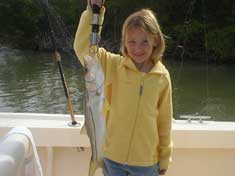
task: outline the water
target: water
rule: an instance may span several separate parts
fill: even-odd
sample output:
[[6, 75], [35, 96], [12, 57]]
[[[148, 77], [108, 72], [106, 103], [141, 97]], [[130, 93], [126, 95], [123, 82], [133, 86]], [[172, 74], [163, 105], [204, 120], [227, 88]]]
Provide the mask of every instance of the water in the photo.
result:
[[[68, 113], [66, 104], [66, 100], [57, 65], [55, 62], [53, 53], [44, 53], [28, 51], [22, 51], [5, 48], [0, 48], [0, 112], [22, 112], [45, 113]], [[166, 64], [171, 74], [173, 87], [174, 117], [177, 119], [181, 115], [208, 115], [212, 117], [212, 120], [221, 121], [235, 121], [235, 75], [235, 65], [220, 66], [201, 64], [189, 62], [179, 62], [168, 60]], [[84, 85], [83, 74], [83, 70], [78, 61], [73, 57], [66, 55], [62, 55], [62, 62], [65, 75], [68, 85], [76, 114], [83, 114], [83, 109], [82, 104]]]
[[[30, 112], [53, 113], [67, 113], [66, 100], [60, 76], [57, 64], [54, 59], [53, 53], [45, 53], [31, 52], [5, 49], [0, 52], [0, 112]], [[81, 104], [83, 93], [83, 79], [81, 76], [83, 72], [77, 61], [68, 56], [62, 55], [65, 74], [71, 95], [71, 96], [76, 114], [82, 114], [82, 109]]]
[[211, 116], [211, 120], [222, 121], [235, 121], [235, 92], [234, 94], [235, 86], [235, 65], [213, 65], [201, 64], [193, 62], [176, 62], [172, 61], [167, 63], [172, 77], [173, 90], [174, 106], [174, 115], [177, 119], [181, 115], [198, 115]]

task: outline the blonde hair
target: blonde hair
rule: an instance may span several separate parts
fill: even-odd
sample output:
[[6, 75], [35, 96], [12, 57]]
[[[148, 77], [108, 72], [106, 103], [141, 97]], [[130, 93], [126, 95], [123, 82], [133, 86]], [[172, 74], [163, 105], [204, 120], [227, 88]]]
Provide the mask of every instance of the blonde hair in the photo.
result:
[[156, 39], [157, 44], [158, 45], [154, 46], [153, 51], [151, 57], [155, 62], [161, 60], [162, 57], [165, 49], [165, 42], [162, 31], [161, 30], [159, 24], [155, 15], [154, 12], [149, 9], [144, 9], [137, 11], [130, 15], [125, 21], [123, 25], [122, 32], [122, 36], [121, 51], [124, 56], [128, 56], [127, 49], [125, 45], [126, 33], [129, 29], [135, 27], [133, 28], [139, 27], [143, 29], [146, 33], [151, 35], [152, 36]]

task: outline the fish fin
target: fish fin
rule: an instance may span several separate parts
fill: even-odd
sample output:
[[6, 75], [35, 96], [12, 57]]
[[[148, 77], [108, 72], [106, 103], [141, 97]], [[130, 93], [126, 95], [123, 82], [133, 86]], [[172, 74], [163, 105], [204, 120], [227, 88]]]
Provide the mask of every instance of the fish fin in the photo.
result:
[[89, 170], [89, 176], [94, 176], [96, 171], [99, 166], [98, 164], [91, 159], [90, 161]]
[[85, 135], [87, 135], [87, 131], [85, 125], [83, 125], [81, 129], [80, 134]]

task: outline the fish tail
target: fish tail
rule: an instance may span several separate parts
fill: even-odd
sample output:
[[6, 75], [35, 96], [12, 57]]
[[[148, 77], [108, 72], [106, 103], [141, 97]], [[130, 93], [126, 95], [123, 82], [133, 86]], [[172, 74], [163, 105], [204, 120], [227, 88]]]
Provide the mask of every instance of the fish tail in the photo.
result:
[[95, 172], [99, 166], [98, 166], [96, 162], [94, 162], [91, 158], [89, 168], [89, 176], [94, 176], [95, 174]]

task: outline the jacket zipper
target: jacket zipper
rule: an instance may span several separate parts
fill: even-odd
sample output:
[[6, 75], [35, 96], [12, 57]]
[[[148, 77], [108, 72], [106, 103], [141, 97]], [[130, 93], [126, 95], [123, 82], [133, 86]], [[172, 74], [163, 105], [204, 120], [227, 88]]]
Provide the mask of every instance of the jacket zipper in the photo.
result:
[[140, 87], [139, 92], [139, 96], [142, 96], [143, 92], [143, 84], [141, 84]]
[[136, 115], [133, 127], [131, 136], [130, 140], [127, 154], [126, 163], [128, 163], [128, 161], [130, 153], [131, 146], [133, 139], [134, 133], [136, 126], [137, 118], [139, 114], [139, 109], [142, 93], [143, 95], [143, 80], [141, 80], [141, 83], [139, 89], [139, 97], [138, 102]]

